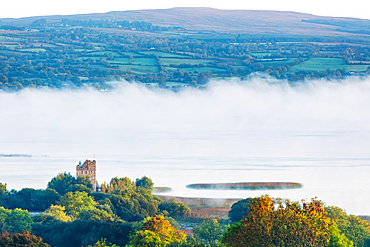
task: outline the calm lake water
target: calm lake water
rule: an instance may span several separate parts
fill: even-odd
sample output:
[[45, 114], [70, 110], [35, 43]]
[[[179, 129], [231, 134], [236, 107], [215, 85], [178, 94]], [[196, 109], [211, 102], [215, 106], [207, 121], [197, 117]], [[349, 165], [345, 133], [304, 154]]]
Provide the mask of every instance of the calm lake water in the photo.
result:
[[[46, 188], [47, 182], [58, 173], [66, 171], [74, 175], [77, 162], [97, 158], [97, 182], [109, 181], [115, 176], [133, 179], [146, 175], [152, 178], [156, 186], [167, 186], [173, 188], [167, 195], [195, 197], [244, 198], [268, 194], [272, 196], [297, 200], [317, 197], [329, 205], [339, 206], [351, 214], [370, 215], [370, 151], [370, 79], [352, 79], [340, 82], [312, 82], [292, 87], [283, 83], [275, 83], [257, 78], [246, 82], [216, 82], [206, 90], [188, 90], [178, 93], [167, 91], [151, 90], [135, 85], [126, 84], [111, 92], [103, 93], [92, 90], [72, 91], [24, 91], [17, 93], [0, 93], [0, 182], [7, 183], [9, 189], [20, 189], [24, 187]], [[289, 190], [234, 191], [226, 190], [195, 190], [186, 188], [186, 184], [204, 182], [300, 182], [304, 188]], [[9, 157], [5, 154], [26, 154], [31, 156]]]

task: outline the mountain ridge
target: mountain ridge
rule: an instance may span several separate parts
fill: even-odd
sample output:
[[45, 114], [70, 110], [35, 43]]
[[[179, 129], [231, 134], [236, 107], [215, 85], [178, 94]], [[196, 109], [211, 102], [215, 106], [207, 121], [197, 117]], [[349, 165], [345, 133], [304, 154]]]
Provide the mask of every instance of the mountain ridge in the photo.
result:
[[123, 11], [113, 11], [105, 13], [100, 13], [69, 15], [47, 16], [29, 17], [13, 19], [7, 18], [2, 20], [1, 25], [27, 25], [38, 19], [44, 19], [49, 22], [54, 22], [62, 19], [81, 20], [93, 19], [91, 20], [142, 21], [149, 22], [154, 25], [163, 26], [180, 26], [188, 30], [197, 31], [205, 31], [209, 32], [213, 31], [227, 33], [268, 34], [306, 35], [327, 36], [362, 35], [370, 36], [365, 30], [370, 30], [370, 20], [344, 17], [331, 17], [288, 11], [256, 10], [229, 10], [204, 7], [177, 7], [169, 9], [133, 10]]

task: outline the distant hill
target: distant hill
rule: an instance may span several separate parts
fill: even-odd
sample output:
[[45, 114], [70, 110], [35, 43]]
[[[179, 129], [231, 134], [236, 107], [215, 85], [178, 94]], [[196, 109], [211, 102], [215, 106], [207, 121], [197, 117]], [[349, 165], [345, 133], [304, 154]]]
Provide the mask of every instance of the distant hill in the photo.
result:
[[150, 10], [122, 11], [117, 11], [105, 13], [76, 15], [62, 16], [55, 16], [33, 17], [14, 19], [1, 19], [0, 25], [6, 25], [25, 26], [39, 19], [46, 19], [47, 22], [57, 22], [62, 19], [81, 20], [110, 20], [143, 21], [151, 23], [158, 26], [180, 26], [188, 30], [199, 31], [212, 31], [228, 33], [283, 35], [337, 36], [361, 36], [370, 37], [370, 20], [350, 18], [328, 17], [318, 16], [294, 12], [274, 11], [246, 10], [224, 10], [209, 8], [174, 8], [170, 9]]
[[12, 19], [0, 19], [0, 90], [17, 90], [27, 87], [74, 88], [92, 86], [98, 89], [106, 90], [111, 87], [107, 82], [116, 80], [139, 81], [150, 87], [163, 87], [178, 90], [184, 87], [204, 87], [212, 78], [246, 78], [253, 73], [262, 73], [291, 82], [321, 78], [342, 79], [348, 76], [367, 76], [370, 72], [370, 20], [347, 18], [324, 17], [292, 12], [239, 10], [223, 10], [208, 8], [175, 8], [158, 10], [118, 11], [106, 13], [62, 16], [46, 16]]

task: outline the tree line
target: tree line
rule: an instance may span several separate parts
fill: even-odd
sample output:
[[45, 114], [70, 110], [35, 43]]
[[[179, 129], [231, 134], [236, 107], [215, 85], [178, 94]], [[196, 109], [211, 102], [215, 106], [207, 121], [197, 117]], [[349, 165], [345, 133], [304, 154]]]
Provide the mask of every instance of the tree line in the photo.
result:
[[[325, 207], [323, 202], [315, 198], [309, 201], [294, 202], [277, 198], [272, 198], [267, 195], [254, 198], [247, 198], [233, 204], [226, 220], [218, 219], [209, 219], [194, 227], [186, 236], [175, 219], [184, 218], [190, 211], [188, 206], [174, 200], [164, 201], [152, 194], [153, 184], [151, 178], [145, 177], [132, 181], [128, 178], [112, 178], [109, 183], [102, 183], [100, 192], [93, 192], [89, 178], [85, 176], [75, 178], [68, 173], [61, 173], [50, 180], [45, 190], [26, 189], [8, 191], [5, 184], [0, 183], [0, 244], [20, 241], [33, 246], [118, 246], [184, 246], [204, 247], [209, 246], [329, 246], [370, 246], [370, 222], [349, 214], [337, 207], [329, 206]], [[29, 211], [40, 211], [35, 216], [31, 216]]]
[[[68, 19], [64, 19], [59, 23], [49, 23], [44, 20], [36, 20], [31, 26], [27, 26], [23, 32], [11, 32], [2, 34], [0, 38], [5, 40], [0, 47], [0, 89], [16, 90], [26, 87], [80, 87], [87, 84], [100, 88], [107, 88], [106, 81], [123, 79], [148, 83], [157, 83], [163, 87], [166, 81], [171, 82], [181, 82], [194, 85], [203, 83], [214, 77], [244, 77], [255, 72], [262, 72], [278, 78], [293, 81], [303, 80], [309, 78], [342, 78], [350, 72], [343, 70], [326, 70], [289, 73], [290, 68], [311, 58], [339, 58], [348, 63], [352, 62], [368, 64], [370, 53], [367, 46], [345, 44], [345, 39], [342, 43], [330, 44], [320, 43], [324, 38], [320, 40], [296, 37], [289, 42], [279, 42], [280, 37], [269, 37], [265, 38], [241, 35], [231, 35], [218, 37], [215, 33], [194, 35], [175, 35], [160, 27], [155, 26], [150, 23], [133, 21], [86, 20], [82, 21]], [[159, 62], [153, 66], [157, 67], [157, 71], [136, 71], [121, 68], [116, 64], [112, 62], [116, 56], [130, 58], [124, 52], [134, 52], [147, 51], [152, 49], [178, 55], [184, 54], [191, 59], [207, 59], [209, 64], [190, 64], [186, 62], [164, 66]], [[117, 25], [129, 29], [138, 29], [146, 32], [118, 32]], [[190, 77], [178, 77], [178, 73], [189, 73]], [[101, 51], [100, 55], [91, 56], [91, 51]], [[205, 73], [196, 69], [205, 67], [210, 70]], [[176, 32], [186, 34], [186, 30], [177, 30]], [[145, 70], [145, 65], [140, 67]], [[111, 54], [116, 51], [116, 55]]]

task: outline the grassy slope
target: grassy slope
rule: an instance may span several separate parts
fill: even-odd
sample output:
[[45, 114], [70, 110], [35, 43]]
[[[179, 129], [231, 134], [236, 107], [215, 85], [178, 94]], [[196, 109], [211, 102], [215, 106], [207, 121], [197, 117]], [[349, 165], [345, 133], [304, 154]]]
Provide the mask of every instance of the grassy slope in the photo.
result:
[[325, 71], [326, 69], [335, 70], [340, 69], [344, 69], [348, 70], [348, 67], [343, 59], [335, 58], [313, 58], [311, 59], [306, 61], [302, 63], [291, 68], [289, 71], [293, 73], [299, 71]]

